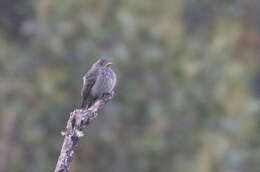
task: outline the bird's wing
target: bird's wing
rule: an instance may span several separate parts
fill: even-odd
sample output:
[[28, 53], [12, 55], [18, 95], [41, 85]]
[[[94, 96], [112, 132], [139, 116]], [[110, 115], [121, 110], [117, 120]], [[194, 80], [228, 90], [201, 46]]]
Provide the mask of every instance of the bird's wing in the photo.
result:
[[91, 89], [94, 85], [96, 81], [98, 74], [98, 70], [90, 70], [83, 78], [83, 87], [81, 91], [81, 96], [86, 97], [88, 97], [91, 91]]

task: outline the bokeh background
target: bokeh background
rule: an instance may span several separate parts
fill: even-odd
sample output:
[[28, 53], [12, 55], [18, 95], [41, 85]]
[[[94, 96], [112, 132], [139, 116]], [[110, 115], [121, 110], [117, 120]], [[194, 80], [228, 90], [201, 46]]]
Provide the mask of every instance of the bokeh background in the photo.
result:
[[96, 60], [103, 55], [109, 57], [118, 76], [115, 98], [104, 108], [98, 117], [85, 131], [86, 136], [80, 140], [71, 168], [71, 172], [227, 172], [260, 172], [260, 56], [260, 0], [230, 0], [110, 0], [0, 0], [0, 172], [45, 172], [54, 170], [63, 140], [61, 133], [64, 129], [70, 112], [79, 107], [81, 100], [80, 93], [83, 75]]

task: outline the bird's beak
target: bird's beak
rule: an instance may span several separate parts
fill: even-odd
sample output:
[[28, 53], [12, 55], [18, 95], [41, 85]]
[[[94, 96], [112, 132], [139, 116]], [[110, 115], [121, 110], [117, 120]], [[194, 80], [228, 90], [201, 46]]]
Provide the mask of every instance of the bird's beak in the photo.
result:
[[109, 62], [110, 63], [108, 63], [104, 66], [109, 67], [113, 64]]

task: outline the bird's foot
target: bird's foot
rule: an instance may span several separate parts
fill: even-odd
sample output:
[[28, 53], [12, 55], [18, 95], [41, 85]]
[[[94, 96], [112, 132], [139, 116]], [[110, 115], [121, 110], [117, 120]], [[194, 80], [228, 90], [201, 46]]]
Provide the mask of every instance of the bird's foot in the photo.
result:
[[100, 98], [102, 99], [105, 98], [112, 96], [112, 94], [110, 93], [103, 93]]
[[109, 93], [103, 93], [100, 97], [100, 99], [102, 99], [106, 101], [112, 98], [114, 94], [114, 91], [113, 91]]

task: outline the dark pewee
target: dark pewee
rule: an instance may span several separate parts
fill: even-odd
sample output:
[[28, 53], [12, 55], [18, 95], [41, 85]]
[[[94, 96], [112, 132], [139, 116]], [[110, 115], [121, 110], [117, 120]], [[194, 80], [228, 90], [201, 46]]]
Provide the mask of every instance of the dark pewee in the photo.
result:
[[97, 62], [93, 64], [90, 70], [84, 75], [83, 80], [83, 87], [81, 92], [82, 98], [83, 96], [81, 108], [83, 109], [88, 108], [94, 103], [96, 99], [103, 96], [104, 94], [112, 92], [115, 86], [116, 82], [116, 74], [112, 71], [111, 67], [110, 69], [112, 63], [108, 62], [107, 58], [101, 57]]

